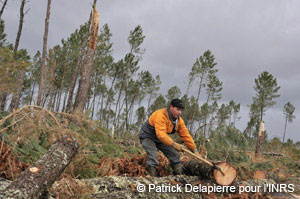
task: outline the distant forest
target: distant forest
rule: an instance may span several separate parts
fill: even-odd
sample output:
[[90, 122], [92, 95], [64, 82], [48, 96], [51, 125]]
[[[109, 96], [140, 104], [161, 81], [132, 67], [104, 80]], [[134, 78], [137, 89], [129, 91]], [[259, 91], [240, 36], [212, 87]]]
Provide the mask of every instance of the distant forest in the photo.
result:
[[[267, 71], [262, 72], [254, 81], [255, 95], [250, 106], [249, 121], [245, 129], [239, 130], [235, 128], [236, 121], [240, 119], [240, 104], [232, 100], [227, 103], [221, 103], [223, 84], [218, 77], [218, 66], [212, 51], [208, 50], [196, 57], [187, 78], [188, 85], [185, 91], [181, 91], [177, 85], [171, 86], [167, 93], [160, 93], [161, 80], [159, 75], [154, 77], [150, 71], [140, 71], [140, 62], [142, 57], [146, 52], [142, 45], [146, 37], [141, 26], [137, 26], [129, 32], [127, 40], [130, 47], [121, 60], [115, 60], [113, 52], [113, 44], [111, 40], [113, 36], [108, 25], [99, 27], [99, 15], [94, 5], [88, 21], [79, 27], [68, 37], [52, 48], [47, 48], [47, 41], [49, 25], [51, 18], [51, 0], [48, 1], [43, 42], [43, 49], [31, 57], [25, 49], [19, 49], [25, 15], [24, 10], [26, 0], [20, 1], [19, 24], [16, 24], [17, 33], [15, 43], [10, 43], [6, 40], [5, 23], [1, 18], [8, 0], [4, 0], [2, 4], [0, 16], [0, 112], [11, 112], [25, 105], [37, 105], [55, 112], [82, 113], [93, 120], [98, 120], [101, 126], [108, 129], [113, 126], [119, 136], [126, 133], [137, 133], [141, 125], [149, 115], [157, 109], [167, 107], [172, 98], [181, 98], [184, 102], [185, 110], [182, 116], [191, 134], [196, 137], [209, 137], [214, 130], [222, 129], [229, 126], [251, 139], [257, 137], [260, 121], [264, 121], [265, 112], [275, 104], [280, 88], [275, 77]], [[295, 107], [288, 101], [282, 109], [285, 116], [285, 126], [282, 141], [284, 143], [287, 124], [293, 122]], [[192, 95], [190, 89], [197, 90]]]

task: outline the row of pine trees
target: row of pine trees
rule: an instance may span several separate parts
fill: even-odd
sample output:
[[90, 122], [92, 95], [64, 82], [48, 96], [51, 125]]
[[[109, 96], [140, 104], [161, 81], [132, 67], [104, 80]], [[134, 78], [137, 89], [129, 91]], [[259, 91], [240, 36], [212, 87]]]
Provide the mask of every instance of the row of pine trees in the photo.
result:
[[[96, 4], [98, 0], [94, 0], [93, 8], [88, 22], [82, 25], [77, 29], [66, 39], [62, 39], [60, 44], [56, 45], [52, 48], [47, 48], [47, 42], [51, 5], [51, 0], [48, 0], [46, 15], [42, 52], [39, 51], [31, 58], [26, 49], [18, 49], [21, 37], [24, 18], [24, 9], [26, 1], [22, 0], [20, 7], [20, 19], [15, 44], [6, 41], [5, 22], [1, 19], [0, 26], [0, 111], [11, 111], [25, 105], [38, 105], [56, 112], [66, 112], [83, 113], [92, 119], [99, 120], [102, 126], [106, 128], [114, 127], [120, 134], [137, 132], [140, 126], [151, 113], [160, 108], [166, 107], [172, 98], [182, 98], [186, 108], [183, 114], [183, 118], [191, 133], [208, 137], [213, 130], [228, 126], [235, 127], [236, 121], [240, 119], [239, 113], [241, 105], [232, 100], [227, 103], [221, 103], [223, 84], [218, 77], [218, 70], [213, 53], [208, 50], [198, 57], [195, 61], [188, 76], [188, 86], [183, 93], [176, 84], [164, 94], [160, 93], [161, 80], [159, 75], [154, 77], [150, 71], [140, 69], [141, 59], [146, 50], [142, 47], [145, 37], [141, 26], [136, 26], [129, 34], [127, 39], [129, 46], [128, 50], [120, 60], [116, 60], [113, 55], [112, 33], [107, 23], [101, 27], [98, 33]], [[254, 89], [256, 93], [251, 104], [249, 115], [250, 119], [244, 133], [250, 137], [257, 136], [259, 125], [268, 109], [274, 106], [279, 95], [280, 88], [275, 77], [265, 70], [255, 80]], [[284, 105], [285, 124], [283, 138], [284, 143], [287, 123], [293, 121], [295, 108], [292, 103], [288, 102]], [[4, 0], [0, 14], [1, 18], [8, 0]], [[95, 38], [90, 35], [94, 34]]]

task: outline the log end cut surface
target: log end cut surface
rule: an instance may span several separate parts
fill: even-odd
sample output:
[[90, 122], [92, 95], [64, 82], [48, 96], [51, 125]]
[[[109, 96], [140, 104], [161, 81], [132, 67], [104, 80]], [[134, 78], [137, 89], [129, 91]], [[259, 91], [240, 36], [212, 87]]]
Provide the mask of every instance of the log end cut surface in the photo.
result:
[[253, 179], [258, 179], [259, 180], [267, 178], [266, 177], [265, 173], [262, 171], [256, 170], [254, 173]]
[[225, 175], [222, 174], [219, 170], [215, 169], [213, 174], [214, 176], [214, 178], [217, 184], [224, 186], [231, 185], [236, 178], [237, 174], [236, 170], [231, 164], [223, 162], [220, 163], [217, 164], [217, 165], [222, 171]]

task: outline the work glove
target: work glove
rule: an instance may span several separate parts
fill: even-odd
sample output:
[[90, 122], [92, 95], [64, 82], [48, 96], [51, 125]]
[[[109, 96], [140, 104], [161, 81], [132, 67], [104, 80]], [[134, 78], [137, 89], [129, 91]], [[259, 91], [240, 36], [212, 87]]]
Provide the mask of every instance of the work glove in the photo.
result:
[[192, 150], [193, 153], [198, 156], [201, 156], [198, 150], [196, 149], [198, 148], [196, 148]]
[[177, 150], [178, 152], [182, 152], [185, 147], [182, 145], [175, 142], [173, 142], [172, 145], [176, 151]]

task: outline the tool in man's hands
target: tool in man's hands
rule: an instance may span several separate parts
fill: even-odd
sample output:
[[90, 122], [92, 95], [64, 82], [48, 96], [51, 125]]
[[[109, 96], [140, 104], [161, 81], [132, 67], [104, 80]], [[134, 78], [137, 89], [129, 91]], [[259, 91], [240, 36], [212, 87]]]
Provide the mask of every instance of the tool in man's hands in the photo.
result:
[[182, 152], [184, 148], [185, 150], [185, 147], [181, 144], [179, 144], [175, 142], [173, 142], [172, 145], [176, 151], [177, 149], [178, 152]]
[[219, 166], [217, 166], [214, 162], [213, 164], [213, 168], [216, 169], [221, 172], [221, 173], [224, 177], [225, 175]]
[[221, 169], [221, 168], [216, 165], [216, 164], [209, 161], [197, 155], [185, 148], [183, 148], [183, 151], [186, 152], [200, 160], [213, 168], [216, 169], [221, 172], [224, 177], [225, 175]]
[[236, 178], [237, 174], [236, 169], [230, 164], [225, 162], [213, 163], [197, 155], [185, 148], [184, 147], [183, 151], [188, 153], [213, 168], [212, 177], [213, 180], [218, 184], [223, 186], [227, 186], [233, 183], [233, 182]]

